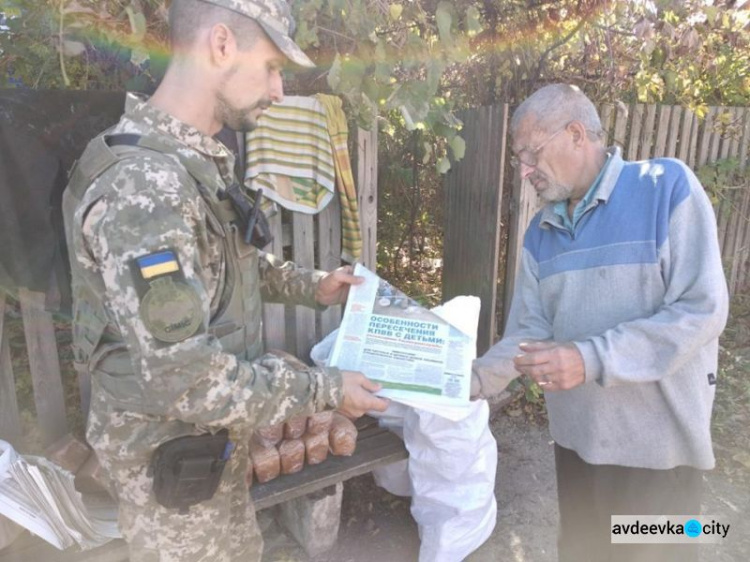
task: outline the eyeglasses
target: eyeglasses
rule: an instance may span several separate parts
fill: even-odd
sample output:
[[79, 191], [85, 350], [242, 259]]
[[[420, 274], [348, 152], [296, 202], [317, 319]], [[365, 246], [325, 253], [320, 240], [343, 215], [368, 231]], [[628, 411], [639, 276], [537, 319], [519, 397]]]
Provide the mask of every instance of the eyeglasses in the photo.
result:
[[[566, 129], [569, 123], [564, 126], [555, 132], [544, 141], [536, 147], [532, 149], [527, 148], [521, 149], [517, 155], [511, 155], [510, 162], [511, 167], [515, 168], [519, 168], [521, 164], [523, 164], [529, 167], [536, 167], [538, 163], [538, 158], [542, 149], [560, 133]], [[525, 152], [529, 156], [522, 157]]]

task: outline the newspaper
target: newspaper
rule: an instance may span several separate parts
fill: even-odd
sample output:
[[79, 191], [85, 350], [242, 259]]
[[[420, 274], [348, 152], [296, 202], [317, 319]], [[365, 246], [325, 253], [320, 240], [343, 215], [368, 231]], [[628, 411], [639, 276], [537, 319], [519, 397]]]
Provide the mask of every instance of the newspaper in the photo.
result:
[[77, 544], [81, 549], [91, 549], [121, 536], [117, 527], [117, 507], [114, 500], [103, 501], [97, 496], [84, 497], [74, 488], [74, 475], [42, 457], [19, 456], [9, 443], [0, 440], [0, 513], [61, 550]]
[[353, 274], [364, 277], [365, 283], [351, 287], [342, 320], [328, 363], [343, 369], [360, 371], [384, 387], [377, 395], [454, 419], [465, 417], [469, 402], [472, 362], [476, 354], [476, 329], [479, 313], [479, 299], [475, 297], [458, 297], [462, 301], [454, 303], [453, 310], [463, 309], [463, 321], [452, 324], [441, 317], [440, 310], [430, 311], [422, 306], [358, 263]]

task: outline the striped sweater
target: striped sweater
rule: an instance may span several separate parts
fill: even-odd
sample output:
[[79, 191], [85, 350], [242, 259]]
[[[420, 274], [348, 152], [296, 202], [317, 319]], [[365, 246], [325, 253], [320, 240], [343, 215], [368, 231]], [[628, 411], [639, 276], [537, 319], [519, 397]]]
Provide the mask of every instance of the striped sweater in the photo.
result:
[[710, 430], [718, 357], [718, 338], [727, 320], [728, 298], [717, 238], [715, 217], [708, 198], [692, 171], [675, 158], [624, 163], [618, 149], [614, 153], [597, 192], [574, 231], [567, 230], [549, 204], [534, 217], [526, 233], [519, 277], [504, 337], [473, 365], [485, 395], [498, 391], [517, 375], [511, 363], [521, 341], [532, 339], [574, 342], [584, 359], [586, 382], [572, 390], [545, 393], [551, 432], [557, 444], [576, 451], [588, 463], [662, 469], [685, 465], [707, 470], [714, 465]]

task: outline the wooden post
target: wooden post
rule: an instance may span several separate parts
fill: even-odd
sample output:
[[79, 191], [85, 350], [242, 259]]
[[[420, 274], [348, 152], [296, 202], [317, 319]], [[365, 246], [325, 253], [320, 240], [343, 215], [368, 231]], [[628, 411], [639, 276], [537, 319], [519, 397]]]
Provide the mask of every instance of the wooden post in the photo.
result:
[[[342, 236], [340, 199], [336, 196], [320, 214], [317, 223], [317, 237], [318, 243], [317, 248], [319, 268], [326, 271], [334, 270], [341, 265], [341, 252]], [[324, 337], [334, 330], [340, 323], [342, 311], [340, 306], [332, 306], [320, 313], [320, 338]]]
[[5, 328], [5, 308], [6, 296], [0, 292], [0, 438], [16, 445], [22, 436], [22, 432], [16, 396], [15, 383], [10, 354], [9, 337]]
[[[743, 291], [750, 275], [750, 220], [747, 218], [750, 213], [750, 208], [748, 208], [742, 230], [742, 234], [740, 246], [741, 250], [740, 264], [738, 268], [737, 280], [736, 285], [739, 292]], [[748, 162], [748, 154], [750, 151], [750, 108], [745, 108], [741, 113], [740, 118], [741, 129], [738, 149], [739, 155], [740, 169], [746, 170]], [[745, 187], [745, 199], [747, 200], [750, 196], [750, 187]]]
[[[293, 233], [292, 252], [292, 258], [295, 263], [303, 267], [310, 269], [314, 268], [314, 232], [312, 215], [295, 212], [292, 216]], [[304, 361], [309, 360], [309, 354], [312, 347], [317, 341], [315, 326], [315, 310], [302, 306], [297, 306], [294, 311], [295, 323], [294, 327], [295, 341], [295, 355]]]
[[508, 105], [475, 109], [462, 113], [460, 117], [464, 123], [462, 131], [466, 145], [465, 157], [454, 164], [444, 181], [446, 196], [444, 242], [443, 299], [447, 300], [459, 295], [476, 295], [482, 299], [478, 331], [477, 352], [482, 355], [494, 342], [496, 331], [497, 280], [500, 249], [501, 205], [508, 117]]
[[542, 202], [530, 182], [520, 180], [518, 174], [514, 174], [512, 201], [511, 203], [512, 209], [510, 223], [506, 269], [504, 311], [503, 324], [507, 323], [510, 310], [523, 248], [524, 235], [531, 220], [541, 207]]
[[[286, 338], [287, 330], [286, 331], [285, 305], [281, 304], [265, 303], [263, 306], [263, 319], [265, 342], [266, 349], [277, 349], [284, 350], [288, 349]], [[283, 258], [283, 236], [281, 210], [268, 220], [273, 238], [269, 251], [280, 259]]]
[[50, 444], [67, 433], [68, 428], [58, 352], [53, 322], [50, 314], [44, 310], [45, 294], [20, 288], [19, 293], [31, 374], [38, 419], [45, 444]]
[[378, 182], [377, 157], [378, 135], [377, 126], [373, 125], [372, 130], [368, 131], [360, 128], [357, 134], [357, 177], [356, 181], [361, 230], [363, 245], [361, 263], [372, 271], [376, 271], [377, 265], [377, 188]]

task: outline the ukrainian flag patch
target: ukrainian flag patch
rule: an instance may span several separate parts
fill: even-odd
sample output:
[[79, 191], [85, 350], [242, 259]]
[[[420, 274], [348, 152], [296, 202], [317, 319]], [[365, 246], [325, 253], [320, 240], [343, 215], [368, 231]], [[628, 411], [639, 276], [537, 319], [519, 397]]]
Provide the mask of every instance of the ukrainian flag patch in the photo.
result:
[[147, 280], [161, 275], [178, 272], [180, 271], [180, 267], [176, 257], [173, 251], [168, 250], [136, 258], [136, 262], [143, 279]]

